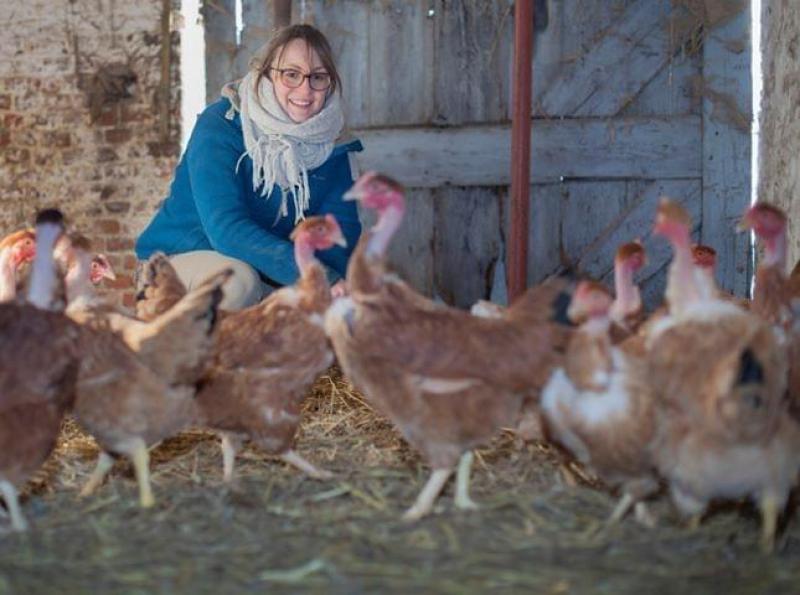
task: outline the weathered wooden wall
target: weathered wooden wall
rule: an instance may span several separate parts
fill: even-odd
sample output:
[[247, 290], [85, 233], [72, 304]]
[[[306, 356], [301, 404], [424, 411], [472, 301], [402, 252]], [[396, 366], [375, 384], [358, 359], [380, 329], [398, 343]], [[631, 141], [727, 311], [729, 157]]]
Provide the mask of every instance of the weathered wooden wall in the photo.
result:
[[762, 47], [764, 55], [763, 68], [764, 82], [761, 118], [759, 198], [781, 205], [790, 215], [789, 234], [789, 261], [793, 263], [800, 259], [800, 79], [798, 75], [798, 57], [800, 53], [800, 12], [796, 3], [790, 0], [764, 2], [762, 18]]
[[[734, 235], [732, 224], [749, 199], [749, 136], [740, 121], [749, 122], [749, 23], [746, 2], [728, 2], [721, 11], [718, 2], [695, 0], [552, 0], [535, 4], [547, 6], [547, 21], [541, 20], [534, 41], [534, 92], [529, 282], [536, 282], [568, 262], [608, 280], [616, 244], [641, 236], [652, 258], [641, 276], [648, 296], [660, 294], [669, 251], [649, 234], [656, 201], [664, 193], [686, 202], [696, 219], [696, 238], [718, 248], [722, 284], [743, 294], [749, 277], [747, 241]], [[343, 77], [348, 124], [366, 144], [361, 165], [389, 172], [407, 185], [410, 205], [408, 221], [391, 248], [394, 265], [421, 290], [462, 306], [489, 295], [503, 269], [508, 210], [511, 68], [513, 45], [513, 3], [470, 0], [310, 0], [294, 3], [294, 19], [314, 23], [329, 36]]]

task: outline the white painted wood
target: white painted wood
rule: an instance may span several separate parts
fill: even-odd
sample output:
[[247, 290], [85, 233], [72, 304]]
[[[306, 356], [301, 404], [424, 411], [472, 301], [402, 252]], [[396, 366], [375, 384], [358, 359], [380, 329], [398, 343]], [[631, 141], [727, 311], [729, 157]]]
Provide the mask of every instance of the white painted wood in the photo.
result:
[[702, 242], [713, 246], [717, 251], [718, 278], [723, 287], [741, 295], [747, 295], [751, 273], [751, 251], [747, 234], [736, 234], [734, 226], [750, 202], [750, 159], [751, 151], [750, 124], [752, 117], [750, 66], [750, 33], [749, 10], [744, 6], [735, 18], [713, 29], [705, 39], [703, 77], [705, 81], [703, 99], [703, 195]]
[[556, 80], [552, 81], [535, 100], [534, 113], [538, 115], [563, 116], [592, 116], [615, 115], [626, 105], [634, 100], [641, 90], [666, 64], [670, 55], [669, 31], [665, 24], [667, 18], [672, 11], [672, 4], [665, 0], [639, 0], [623, 11], [613, 26], [599, 34], [596, 43], [589, 43], [582, 55], [564, 67]]
[[[572, 177], [633, 178], [659, 178], [692, 177], [700, 175], [700, 138], [699, 119], [693, 115], [673, 118], [634, 118], [623, 120], [535, 120], [532, 135], [531, 160], [531, 180], [538, 183]], [[364, 142], [365, 152], [358, 158], [364, 168], [382, 171], [413, 187], [435, 187], [447, 184], [459, 186], [509, 185], [510, 181], [510, 125], [498, 126], [466, 126], [450, 129], [424, 127], [356, 130], [356, 134]]]

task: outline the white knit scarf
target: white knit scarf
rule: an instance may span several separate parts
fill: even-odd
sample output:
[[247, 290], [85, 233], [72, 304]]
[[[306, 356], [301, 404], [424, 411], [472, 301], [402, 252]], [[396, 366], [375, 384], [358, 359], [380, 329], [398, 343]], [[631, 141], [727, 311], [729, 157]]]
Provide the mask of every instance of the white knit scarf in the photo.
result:
[[261, 196], [269, 196], [275, 183], [282, 191], [282, 199], [279, 216], [287, 216], [287, 196], [292, 193], [295, 209], [295, 223], [305, 218], [305, 212], [309, 207], [309, 192], [308, 171], [321, 165], [329, 158], [336, 140], [344, 128], [344, 117], [338, 92], [330, 94], [321, 112], [301, 123], [295, 123], [288, 116], [277, 101], [272, 82], [264, 75], [255, 89], [259, 71], [251, 69], [243, 79], [227, 84], [221, 92], [240, 113], [246, 152], [241, 156], [249, 155], [253, 161], [253, 189], [257, 190], [261, 186]]

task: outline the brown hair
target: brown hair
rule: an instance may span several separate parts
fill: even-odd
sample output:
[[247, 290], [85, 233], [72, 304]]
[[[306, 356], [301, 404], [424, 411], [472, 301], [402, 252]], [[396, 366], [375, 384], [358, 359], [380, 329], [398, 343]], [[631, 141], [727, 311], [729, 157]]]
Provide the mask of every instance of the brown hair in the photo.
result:
[[283, 52], [287, 44], [296, 39], [302, 39], [312, 49], [317, 53], [325, 69], [331, 77], [330, 93], [334, 93], [337, 89], [341, 89], [341, 81], [339, 77], [330, 45], [323, 33], [311, 25], [303, 24], [296, 24], [282, 28], [275, 33], [268, 44], [262, 59], [255, 63], [260, 73], [256, 81], [256, 89], [260, 83], [261, 78], [265, 76], [272, 81], [269, 68], [273, 62], [282, 58]]

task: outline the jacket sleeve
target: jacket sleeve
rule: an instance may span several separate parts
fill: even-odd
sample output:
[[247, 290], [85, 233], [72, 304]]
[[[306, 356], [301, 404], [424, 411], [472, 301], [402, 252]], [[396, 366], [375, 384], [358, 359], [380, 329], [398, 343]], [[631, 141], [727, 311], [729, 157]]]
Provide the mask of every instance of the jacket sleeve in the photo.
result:
[[217, 114], [203, 114], [197, 124], [186, 155], [192, 192], [201, 223], [213, 249], [223, 254], [246, 262], [270, 279], [282, 285], [294, 283], [300, 275], [295, 262], [293, 243], [266, 230], [255, 222], [249, 215], [246, 203], [247, 180], [236, 172], [236, 166], [242, 152], [242, 146], [229, 122]]

